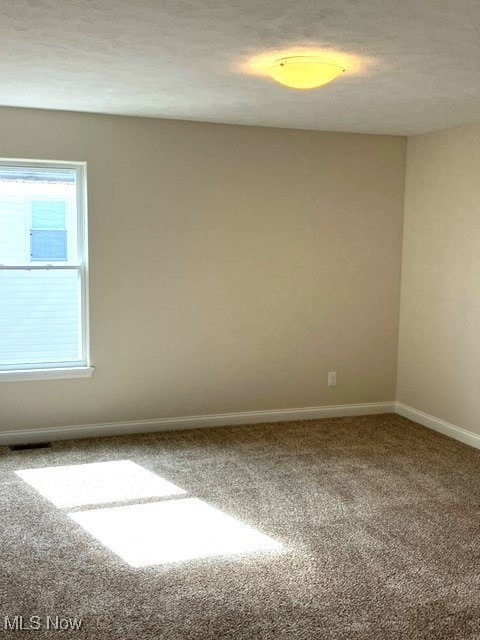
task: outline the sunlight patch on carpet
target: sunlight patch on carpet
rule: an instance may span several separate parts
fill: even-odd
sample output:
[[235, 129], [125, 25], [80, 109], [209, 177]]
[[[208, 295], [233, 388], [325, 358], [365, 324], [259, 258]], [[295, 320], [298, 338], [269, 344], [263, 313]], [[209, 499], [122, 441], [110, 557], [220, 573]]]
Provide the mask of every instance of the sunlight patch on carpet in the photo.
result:
[[35, 469], [19, 470], [15, 473], [58, 508], [68, 508], [150, 498], [156, 498], [186, 494], [184, 490], [162, 478], [154, 473], [129, 460], [121, 460], [86, 464], [48, 467]]
[[69, 517], [78, 523], [94, 537], [133, 567], [141, 567], [216, 556], [221, 556], [261, 551], [278, 551], [282, 549], [282, 545], [266, 535], [196, 498], [187, 498], [160, 502], [89, 510], [69, 514]]

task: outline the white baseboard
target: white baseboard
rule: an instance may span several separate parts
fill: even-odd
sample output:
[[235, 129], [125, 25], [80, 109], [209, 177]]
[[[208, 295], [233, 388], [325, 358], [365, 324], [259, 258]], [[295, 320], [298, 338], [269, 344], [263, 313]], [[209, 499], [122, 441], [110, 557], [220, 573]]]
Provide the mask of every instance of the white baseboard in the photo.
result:
[[395, 413], [436, 431], [476, 448], [480, 450], [480, 436], [469, 431], [411, 407], [399, 402], [395, 402]]
[[38, 429], [31, 429], [0, 432], [0, 445], [6, 445], [70, 439], [156, 432], [225, 426], [328, 418], [367, 415], [386, 413], [395, 413], [480, 450], [480, 436], [469, 431], [399, 402], [384, 402], [342, 405], [231, 413], [131, 421], [76, 425]]
[[387, 413], [393, 413], [395, 409], [395, 402], [386, 402], [340, 405], [274, 410], [216, 414], [184, 417], [92, 424], [0, 432], [0, 445], [29, 443], [80, 438], [155, 432], [222, 426], [277, 422], [363, 415]]

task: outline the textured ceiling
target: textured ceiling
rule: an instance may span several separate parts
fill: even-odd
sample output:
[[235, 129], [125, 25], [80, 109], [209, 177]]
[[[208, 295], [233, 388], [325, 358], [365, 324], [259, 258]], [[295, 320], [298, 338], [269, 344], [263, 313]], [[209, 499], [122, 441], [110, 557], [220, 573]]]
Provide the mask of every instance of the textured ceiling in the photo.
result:
[[[480, 119], [480, 0], [53, 0], [0, 0], [0, 104], [4, 105], [324, 130], [405, 134], [424, 132]], [[276, 84], [264, 75], [265, 65], [284, 53], [315, 52], [329, 60], [344, 63], [348, 71], [332, 84], [312, 92], [291, 91]]]

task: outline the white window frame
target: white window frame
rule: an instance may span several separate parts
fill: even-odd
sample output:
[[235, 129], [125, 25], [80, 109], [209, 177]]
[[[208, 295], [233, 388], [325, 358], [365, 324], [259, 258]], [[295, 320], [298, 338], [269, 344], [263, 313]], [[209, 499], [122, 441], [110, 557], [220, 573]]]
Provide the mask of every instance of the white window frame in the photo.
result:
[[89, 298], [88, 275], [88, 238], [87, 215], [87, 162], [70, 162], [47, 160], [34, 160], [1, 158], [0, 167], [51, 168], [74, 170], [76, 177], [77, 238], [78, 254], [76, 264], [60, 264], [56, 263], [46, 264], [0, 265], [0, 270], [72, 270], [77, 271], [80, 283], [79, 290], [79, 325], [81, 358], [75, 362], [48, 363], [24, 365], [20, 369], [18, 365], [0, 365], [0, 382], [10, 382], [24, 380], [35, 380], [91, 377], [93, 370], [90, 359], [89, 332]]

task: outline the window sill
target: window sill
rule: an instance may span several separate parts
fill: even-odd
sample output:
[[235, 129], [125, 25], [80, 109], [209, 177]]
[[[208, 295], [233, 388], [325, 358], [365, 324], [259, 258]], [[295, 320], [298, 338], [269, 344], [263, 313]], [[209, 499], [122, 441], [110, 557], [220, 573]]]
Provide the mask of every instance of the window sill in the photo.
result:
[[90, 378], [95, 368], [86, 366], [80, 367], [53, 368], [49, 369], [33, 369], [11, 370], [6, 370], [0, 371], [0, 382], [5, 382], [28, 381], [56, 379], [83, 378]]

